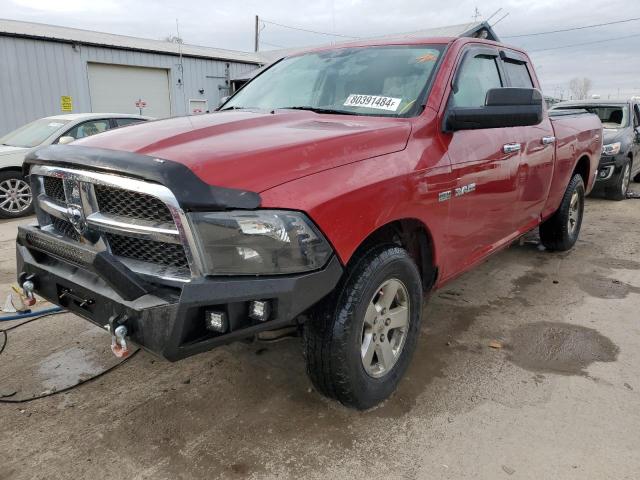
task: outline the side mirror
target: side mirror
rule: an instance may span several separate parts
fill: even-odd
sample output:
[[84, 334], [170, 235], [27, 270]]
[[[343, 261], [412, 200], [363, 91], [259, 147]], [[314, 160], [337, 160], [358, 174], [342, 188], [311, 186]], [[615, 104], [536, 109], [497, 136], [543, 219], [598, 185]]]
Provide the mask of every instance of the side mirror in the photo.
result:
[[444, 131], [451, 131], [471, 129], [479, 129], [500, 128], [537, 125], [543, 121], [543, 96], [537, 89], [529, 88], [497, 88], [488, 90], [484, 107], [452, 107], [448, 109], [444, 122]]
[[229, 96], [224, 96], [222, 97], [221, 97], [218, 103], [217, 109], [218, 108], [220, 108], [223, 104], [227, 102], [227, 100], [231, 97]]
[[639, 126], [635, 128], [635, 138], [636, 142], [640, 143], [640, 126]]
[[73, 136], [63, 136], [59, 138], [58, 143], [59, 144], [63, 145], [68, 144], [76, 140]]

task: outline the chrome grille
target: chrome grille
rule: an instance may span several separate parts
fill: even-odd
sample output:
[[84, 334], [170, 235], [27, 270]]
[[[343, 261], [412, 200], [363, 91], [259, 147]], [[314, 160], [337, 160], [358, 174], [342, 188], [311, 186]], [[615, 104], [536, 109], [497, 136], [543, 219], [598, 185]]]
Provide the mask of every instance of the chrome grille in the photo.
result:
[[115, 188], [97, 184], [94, 188], [99, 210], [104, 213], [132, 218], [144, 219], [161, 222], [172, 222], [173, 219], [169, 210], [163, 202], [156, 198], [143, 193]]
[[186, 281], [202, 270], [195, 264], [193, 253], [195, 247], [187, 219], [172, 193], [162, 185], [110, 174], [41, 165], [35, 165], [30, 172], [35, 181], [36, 214], [43, 233], [55, 233], [95, 251], [108, 251], [134, 271], [161, 279]]
[[49, 197], [60, 202], [64, 202], [65, 200], [63, 181], [61, 178], [51, 177], [44, 177], [43, 181], [45, 194]]

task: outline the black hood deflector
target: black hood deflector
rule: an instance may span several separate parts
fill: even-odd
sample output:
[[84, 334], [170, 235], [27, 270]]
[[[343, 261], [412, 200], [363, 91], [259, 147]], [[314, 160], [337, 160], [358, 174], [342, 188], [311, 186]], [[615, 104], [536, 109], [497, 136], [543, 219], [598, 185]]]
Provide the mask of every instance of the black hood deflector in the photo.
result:
[[53, 165], [86, 169], [136, 178], [161, 184], [170, 189], [183, 209], [187, 211], [196, 211], [238, 209], [257, 209], [261, 203], [259, 193], [210, 185], [203, 181], [186, 166], [174, 161], [128, 152], [75, 145], [51, 145], [31, 152], [26, 158], [23, 168], [26, 176], [32, 164]]

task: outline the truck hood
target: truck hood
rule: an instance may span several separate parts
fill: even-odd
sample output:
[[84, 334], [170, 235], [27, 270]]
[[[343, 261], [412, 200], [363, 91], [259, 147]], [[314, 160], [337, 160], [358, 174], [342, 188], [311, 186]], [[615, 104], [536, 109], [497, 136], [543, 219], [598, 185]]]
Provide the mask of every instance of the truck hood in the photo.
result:
[[139, 124], [107, 132], [74, 142], [71, 146], [95, 147], [136, 153], [178, 162], [186, 166], [207, 184], [259, 192], [301, 177], [346, 164], [402, 150], [406, 147], [412, 125], [407, 119], [335, 115], [322, 115], [307, 111], [277, 110], [273, 112], [242, 110], [176, 118]]

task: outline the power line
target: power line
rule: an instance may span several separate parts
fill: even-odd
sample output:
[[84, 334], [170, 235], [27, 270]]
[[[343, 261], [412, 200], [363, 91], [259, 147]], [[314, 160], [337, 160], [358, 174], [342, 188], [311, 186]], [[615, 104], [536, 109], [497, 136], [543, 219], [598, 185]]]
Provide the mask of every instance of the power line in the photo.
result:
[[352, 36], [341, 34], [325, 32], [307, 29], [278, 23], [260, 18], [263, 23], [265, 23], [295, 30], [302, 31], [309, 33], [319, 34], [322, 35], [340, 37], [352, 39], [357, 39], [361, 37]]
[[529, 50], [530, 53], [540, 52], [545, 51], [561, 49], [579, 46], [591, 45], [595, 44], [599, 44], [613, 41], [626, 39], [640, 36], [640, 33], [636, 34], [625, 36], [606, 39], [602, 40], [572, 44], [542, 49], [533, 50]]
[[266, 45], [270, 46], [285, 49], [290, 48], [292, 47], [288, 47], [281, 45], [268, 42], [265, 41], [261, 39], [260, 42], [261, 45]]
[[557, 33], [572, 31], [611, 25], [631, 22], [640, 20], [640, 16], [635, 18], [633, 18], [610, 22], [590, 25], [557, 30], [524, 34], [513, 35], [509, 36], [504, 36], [501, 38], [517, 38], [531, 36], [536, 36]]

